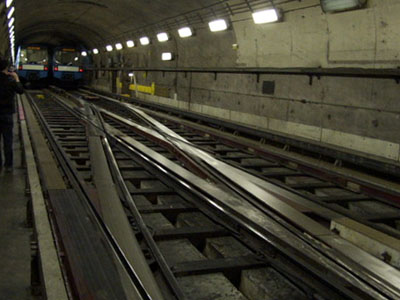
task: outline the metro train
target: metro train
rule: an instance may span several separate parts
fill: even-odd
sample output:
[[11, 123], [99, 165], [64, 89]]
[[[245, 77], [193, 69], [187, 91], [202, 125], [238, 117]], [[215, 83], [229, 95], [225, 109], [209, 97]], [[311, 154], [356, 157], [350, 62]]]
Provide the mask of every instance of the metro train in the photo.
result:
[[84, 70], [89, 62], [89, 58], [86, 56], [82, 56], [81, 50], [74, 47], [65, 46], [53, 47], [42, 45], [23, 45], [18, 48], [16, 60], [16, 68], [21, 80], [25, 84], [29, 83], [33, 87], [39, 86], [41, 87], [50, 84], [54, 84], [63, 87], [78, 87], [84, 84]]
[[49, 58], [49, 50], [47, 46], [39, 45], [30, 45], [26, 46], [22, 46], [18, 48], [16, 63], [16, 68], [19, 76], [22, 82], [25, 83], [30, 82], [36, 84], [47, 84], [49, 77], [49, 71], [51, 62]]
[[86, 56], [82, 56], [81, 51], [79, 51], [75, 48], [71, 47], [64, 47], [60, 46], [53, 49], [52, 63], [53, 69], [53, 78], [56, 85], [70, 86], [77, 87], [83, 84], [84, 72], [84, 65], [87, 65], [87, 60], [88, 60]]

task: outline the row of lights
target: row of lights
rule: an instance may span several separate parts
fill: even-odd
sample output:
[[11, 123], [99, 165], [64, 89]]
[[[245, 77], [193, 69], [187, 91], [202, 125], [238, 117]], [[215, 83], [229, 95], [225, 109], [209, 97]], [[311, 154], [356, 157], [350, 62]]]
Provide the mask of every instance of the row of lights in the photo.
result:
[[15, 19], [13, 16], [13, 15], [15, 11], [15, 7], [11, 5], [13, 1], [14, 0], [7, 0], [6, 3], [6, 8], [8, 9], [7, 16], [9, 32], [10, 45], [12, 60], [14, 64], [15, 60], [15, 30], [14, 32], [15, 27], [14, 22], [15, 24]]
[[[255, 24], [262, 24], [275, 22], [279, 21], [280, 17], [278, 10], [274, 9], [267, 9], [252, 13], [253, 19]], [[210, 22], [208, 24], [211, 32], [216, 32], [223, 31], [228, 29], [228, 24], [226, 20], [222, 19], [218, 19]], [[188, 27], [183, 27], [178, 30], [178, 33], [181, 38], [187, 38], [193, 36], [193, 32], [192, 28]], [[169, 34], [165, 32], [157, 33], [157, 40], [160, 42], [167, 42], [170, 38]], [[173, 60], [173, 54], [170, 52], [163, 52], [161, 58], [164, 62], [165, 61]], [[139, 39], [141, 45], [145, 46], [150, 44], [150, 37], [144, 36]], [[135, 42], [132, 40], [128, 40], [125, 45], [129, 48], [135, 47]], [[122, 43], [115, 43], [115, 50], [122, 50], [123, 48]], [[106, 51], [110, 52], [114, 50], [114, 48], [111, 44], [106, 46]], [[99, 50], [96, 48], [92, 50], [92, 53], [96, 55], [99, 54]], [[87, 52], [83, 51], [81, 56], [87, 56]]]
[[[359, 8], [365, 6], [367, 0], [320, 0], [322, 8], [324, 12], [336, 12]], [[273, 8], [274, 9], [266, 9], [258, 11], [252, 13], [253, 20], [255, 24], [262, 24], [276, 22], [280, 20], [282, 16], [278, 10]], [[228, 29], [228, 22], [224, 19], [218, 19], [208, 23], [211, 32], [223, 31]], [[193, 31], [191, 27], [183, 27], [178, 30], [178, 33], [181, 38], [187, 38], [193, 36]], [[165, 32], [157, 33], [157, 38], [159, 42], [165, 42], [170, 39], [169, 34]], [[139, 39], [141, 45], [145, 46], [150, 44], [150, 37], [144, 36]], [[170, 52], [162, 53], [162, 60], [167, 61], [173, 59], [173, 54]], [[134, 40], [129, 40], [125, 43], [128, 48], [131, 48], [135, 46]], [[124, 49], [122, 43], [115, 43], [115, 49], [118, 50]], [[114, 50], [112, 45], [106, 45], [106, 51], [110, 52]], [[99, 50], [96, 48], [91, 51], [95, 55], [99, 54]], [[87, 57], [87, 52], [83, 51], [82, 55]]]

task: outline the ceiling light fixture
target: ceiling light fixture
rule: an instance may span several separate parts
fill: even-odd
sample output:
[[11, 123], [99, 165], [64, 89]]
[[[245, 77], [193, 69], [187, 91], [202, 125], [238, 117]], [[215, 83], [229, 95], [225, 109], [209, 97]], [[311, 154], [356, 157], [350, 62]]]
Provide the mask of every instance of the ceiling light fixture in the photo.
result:
[[178, 33], [181, 38], [185, 38], [189, 37], [193, 35], [192, 29], [189, 27], [183, 27], [178, 30]]
[[157, 36], [158, 41], [161, 42], [165, 42], [169, 40], [169, 35], [165, 32], [161, 32], [163, 33], [158, 33]]
[[170, 52], [166, 52], [162, 53], [162, 60], [165, 61], [171, 61], [173, 58], [173, 54]]
[[276, 22], [280, 19], [280, 16], [277, 10], [275, 9], [266, 9], [268, 10], [263, 10], [254, 12], [252, 15], [253, 19], [255, 24], [262, 24]]
[[324, 12], [336, 12], [349, 10], [354, 9], [361, 8], [366, 4], [367, 0], [321, 0], [321, 7]]
[[113, 46], [111, 45], [107, 45], [106, 48], [107, 51], [110, 52], [113, 50]]
[[7, 0], [6, 2], [6, 6], [7, 8], [10, 7], [11, 3], [12, 5], [13, 0]]
[[96, 48], [92, 50], [93, 52], [93, 54], [97, 55], [99, 52], [100, 51]]
[[11, 28], [14, 23], [15, 19], [13, 16], [8, 23], [8, 27]]
[[147, 37], [141, 37], [140, 40], [141, 45], [149, 45], [150, 43], [150, 39]]
[[81, 54], [84, 58], [85, 57], [87, 56], [87, 52], [86, 51], [82, 51]]
[[12, 16], [15, 10], [14, 6], [12, 7], [11, 7], [7, 15], [7, 19], [10, 19]]
[[217, 20], [216, 20], [209, 22], [209, 27], [212, 33], [213, 32], [223, 31], [226, 30], [228, 27], [227, 22], [223, 19], [219, 19]]
[[130, 48], [134, 47], [135, 45], [134, 41], [132, 40], [128, 40], [126, 43], [127, 47]]
[[123, 49], [123, 47], [121, 43], [116, 43], [118, 44], [115, 44], [116, 49], [119, 50]]

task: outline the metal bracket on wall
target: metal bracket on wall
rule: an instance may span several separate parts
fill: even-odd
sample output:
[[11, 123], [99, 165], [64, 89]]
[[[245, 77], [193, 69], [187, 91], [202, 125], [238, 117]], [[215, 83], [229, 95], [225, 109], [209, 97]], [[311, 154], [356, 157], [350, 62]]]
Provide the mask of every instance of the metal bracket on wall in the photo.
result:
[[310, 75], [309, 76], [309, 85], [312, 86], [313, 84], [313, 78], [314, 76], [317, 77], [318, 81], [319, 79], [320, 81], [321, 77], [320, 75], [312, 74]]

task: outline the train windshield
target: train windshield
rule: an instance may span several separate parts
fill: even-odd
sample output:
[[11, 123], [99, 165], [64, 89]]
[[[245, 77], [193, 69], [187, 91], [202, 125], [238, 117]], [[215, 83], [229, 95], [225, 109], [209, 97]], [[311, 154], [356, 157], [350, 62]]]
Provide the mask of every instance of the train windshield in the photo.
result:
[[60, 49], [62, 50], [57, 50], [54, 57], [55, 59], [55, 63], [61, 65], [76, 66], [80, 66], [82, 62], [82, 58], [80, 52], [79, 52], [74, 49]]
[[24, 64], [40, 64], [44, 65], [48, 64], [48, 56], [47, 49], [39, 47], [29, 47], [21, 49], [20, 54], [20, 62]]

